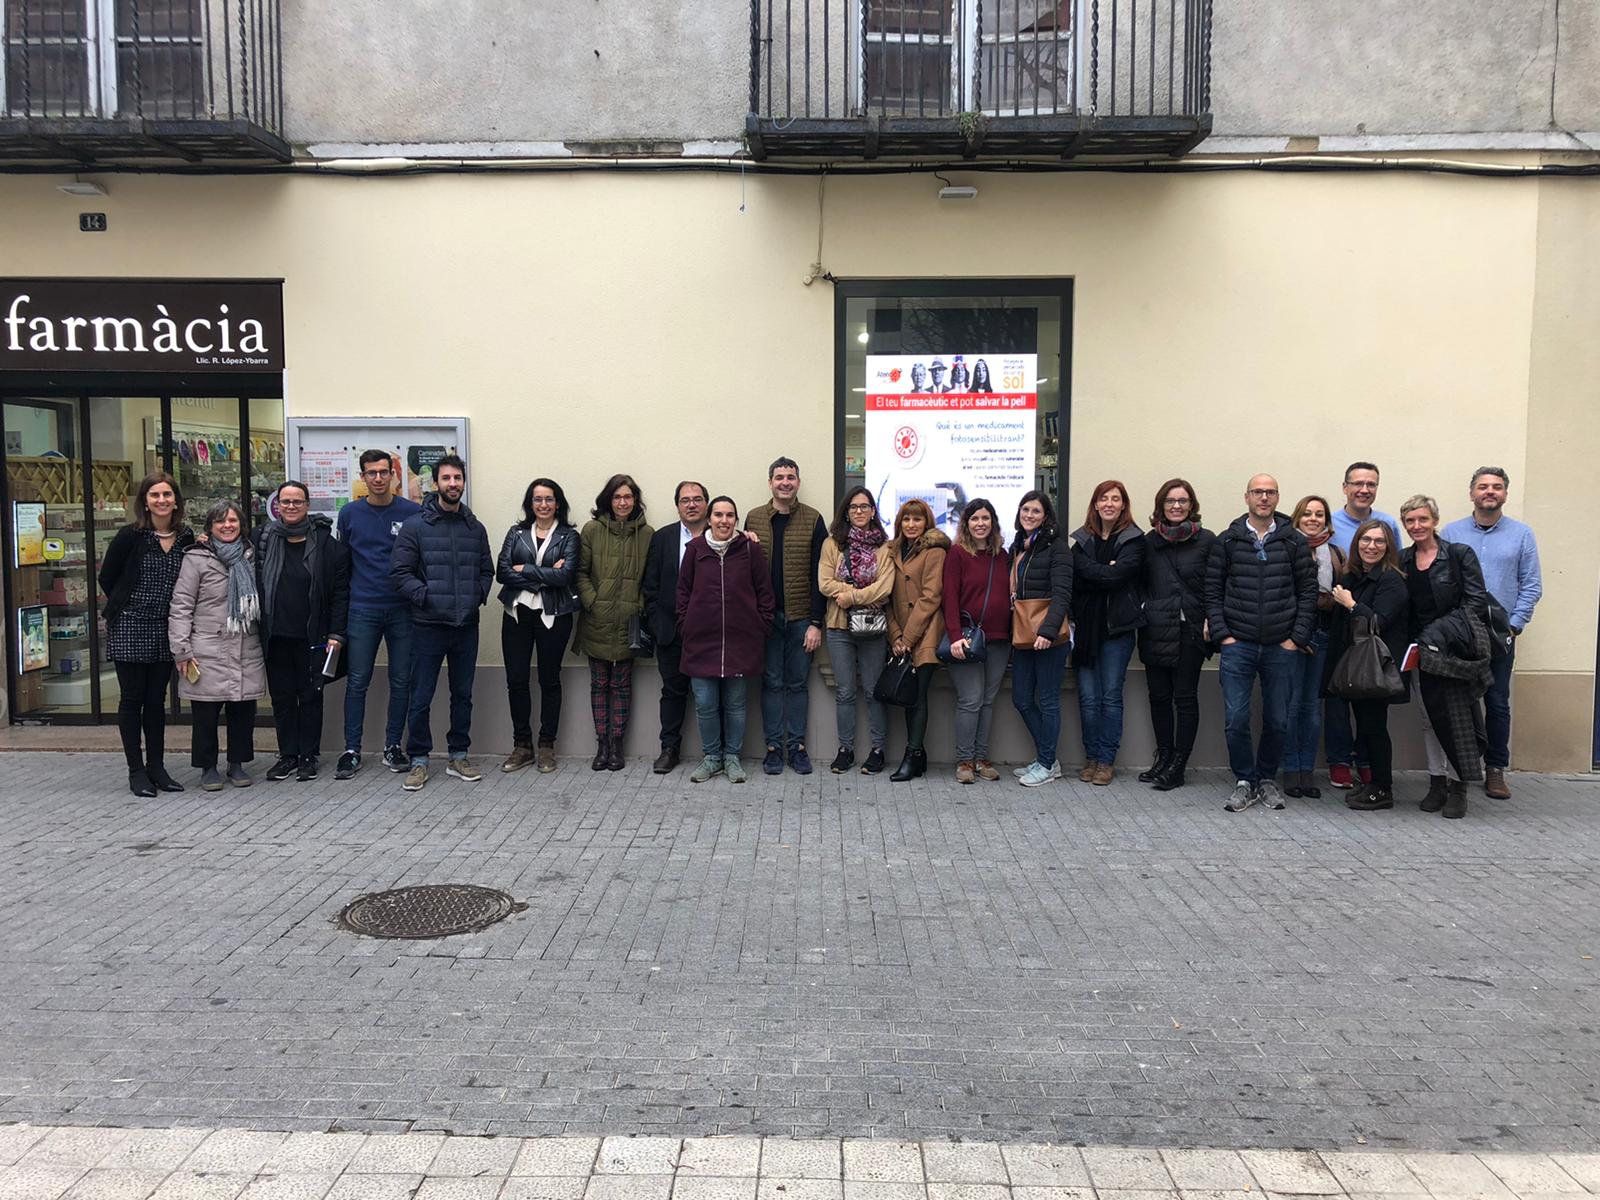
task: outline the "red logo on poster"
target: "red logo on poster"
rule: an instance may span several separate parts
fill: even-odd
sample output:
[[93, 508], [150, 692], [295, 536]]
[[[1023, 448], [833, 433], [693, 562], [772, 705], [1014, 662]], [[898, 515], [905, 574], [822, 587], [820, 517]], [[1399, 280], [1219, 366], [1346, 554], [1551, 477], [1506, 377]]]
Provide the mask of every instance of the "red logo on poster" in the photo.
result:
[[896, 367], [889, 370], [889, 378], [891, 382], [897, 382], [901, 379], [902, 372], [900, 368]]
[[915, 428], [908, 426], [901, 426], [894, 434], [893, 443], [896, 454], [903, 459], [910, 459], [916, 456], [920, 442], [920, 436]]

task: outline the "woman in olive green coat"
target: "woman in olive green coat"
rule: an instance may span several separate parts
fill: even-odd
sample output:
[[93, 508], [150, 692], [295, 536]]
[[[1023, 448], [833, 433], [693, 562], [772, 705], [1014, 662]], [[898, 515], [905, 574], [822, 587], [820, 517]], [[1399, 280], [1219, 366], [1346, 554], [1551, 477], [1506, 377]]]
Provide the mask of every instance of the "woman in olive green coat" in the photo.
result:
[[637, 483], [627, 474], [617, 474], [610, 478], [597, 496], [592, 519], [581, 531], [581, 550], [576, 585], [583, 611], [577, 639], [579, 648], [589, 657], [591, 706], [599, 745], [591, 765], [593, 770], [620, 770], [624, 765], [622, 747], [631, 708], [633, 652], [629, 647], [629, 624], [642, 613], [642, 582], [649, 543], [654, 531], [645, 520], [645, 506]]

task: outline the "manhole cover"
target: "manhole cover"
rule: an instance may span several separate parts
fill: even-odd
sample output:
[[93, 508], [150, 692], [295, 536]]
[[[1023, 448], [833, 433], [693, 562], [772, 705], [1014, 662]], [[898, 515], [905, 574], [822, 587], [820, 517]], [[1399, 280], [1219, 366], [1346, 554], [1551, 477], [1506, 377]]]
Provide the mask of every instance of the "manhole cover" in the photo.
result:
[[475, 885], [447, 884], [408, 887], [360, 896], [342, 911], [337, 921], [341, 927], [369, 937], [402, 939], [430, 939], [480, 930], [526, 908], [503, 891]]

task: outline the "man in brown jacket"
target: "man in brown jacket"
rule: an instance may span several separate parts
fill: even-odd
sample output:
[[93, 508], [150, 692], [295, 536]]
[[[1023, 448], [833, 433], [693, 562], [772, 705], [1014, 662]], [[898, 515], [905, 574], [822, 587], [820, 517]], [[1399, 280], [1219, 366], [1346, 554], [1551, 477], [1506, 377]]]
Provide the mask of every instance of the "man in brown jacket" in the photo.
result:
[[827, 530], [819, 511], [799, 501], [800, 471], [794, 459], [779, 456], [768, 469], [771, 501], [747, 515], [745, 529], [755, 534], [770, 563], [777, 611], [767, 638], [762, 700], [762, 711], [766, 750], [762, 769], [768, 775], [781, 775], [785, 761], [799, 774], [811, 774], [813, 767], [805, 746], [812, 656], [820, 645], [827, 604], [818, 584], [818, 565]]

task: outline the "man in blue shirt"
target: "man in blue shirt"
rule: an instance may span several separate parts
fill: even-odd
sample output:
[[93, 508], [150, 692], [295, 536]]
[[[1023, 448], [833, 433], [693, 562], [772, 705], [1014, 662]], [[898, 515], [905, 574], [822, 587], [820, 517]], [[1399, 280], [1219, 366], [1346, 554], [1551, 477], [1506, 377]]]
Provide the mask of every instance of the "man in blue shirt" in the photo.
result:
[[343, 506], [337, 514], [336, 535], [351, 553], [348, 667], [345, 701], [345, 749], [336, 766], [335, 779], [351, 779], [360, 768], [365, 706], [380, 640], [387, 646], [389, 698], [384, 739], [384, 764], [392, 771], [407, 772], [410, 762], [400, 745], [409, 699], [412, 631], [412, 612], [389, 578], [395, 538], [405, 520], [420, 511], [420, 505], [398, 494], [402, 484], [394, 473], [395, 460], [384, 450], [370, 449], [360, 454], [359, 469], [368, 495]]
[[[1379, 519], [1389, 527], [1392, 545], [1400, 547], [1399, 525], [1395, 518], [1374, 508], [1380, 476], [1377, 466], [1371, 462], [1359, 461], [1350, 464], [1344, 473], [1343, 490], [1346, 504], [1332, 514], [1333, 542], [1347, 561], [1355, 561], [1353, 541], [1357, 529], [1366, 520]], [[1350, 713], [1346, 700], [1330, 699], [1325, 702], [1324, 721], [1326, 752], [1331, 785], [1336, 788], [1350, 789], [1358, 776], [1363, 783], [1369, 782], [1370, 772], [1364, 740], [1352, 737]]]
[[[1474, 514], [1448, 524], [1441, 533], [1445, 540], [1470, 546], [1477, 554], [1490, 597], [1506, 610], [1513, 635], [1519, 637], [1532, 618], [1534, 608], [1542, 594], [1541, 570], [1535, 537], [1530, 527], [1504, 514], [1503, 508], [1509, 492], [1509, 477], [1503, 468], [1483, 465], [1474, 472], [1469, 488]], [[1509, 765], [1511, 716], [1510, 695], [1515, 648], [1514, 639], [1506, 654], [1493, 660], [1493, 682], [1485, 697], [1486, 722], [1485, 791], [1490, 798], [1503, 799], [1511, 796], [1504, 774]]]

